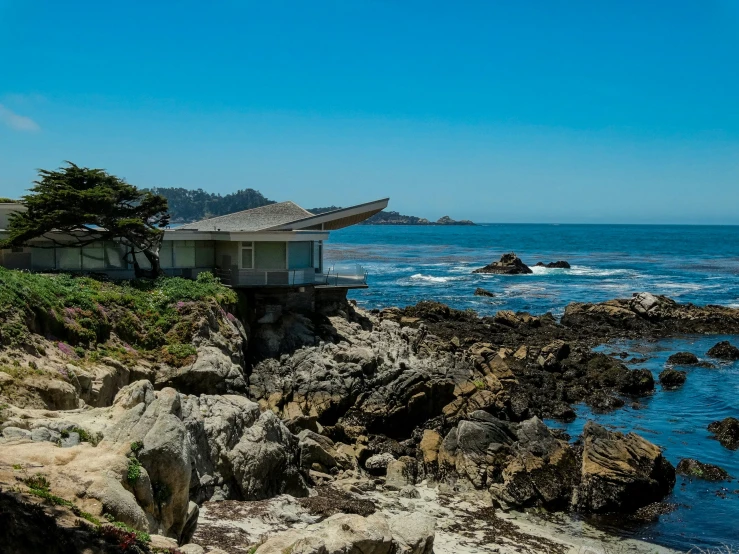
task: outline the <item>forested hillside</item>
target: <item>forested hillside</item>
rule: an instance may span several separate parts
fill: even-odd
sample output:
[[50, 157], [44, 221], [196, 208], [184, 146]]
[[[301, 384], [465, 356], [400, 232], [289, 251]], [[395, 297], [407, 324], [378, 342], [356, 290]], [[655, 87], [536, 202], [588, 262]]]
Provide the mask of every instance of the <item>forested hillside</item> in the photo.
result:
[[264, 197], [260, 192], [250, 188], [223, 195], [216, 193], [209, 193], [201, 189], [194, 190], [176, 187], [151, 188], [154, 193], [167, 197], [172, 223], [179, 223], [190, 222], [276, 203]]

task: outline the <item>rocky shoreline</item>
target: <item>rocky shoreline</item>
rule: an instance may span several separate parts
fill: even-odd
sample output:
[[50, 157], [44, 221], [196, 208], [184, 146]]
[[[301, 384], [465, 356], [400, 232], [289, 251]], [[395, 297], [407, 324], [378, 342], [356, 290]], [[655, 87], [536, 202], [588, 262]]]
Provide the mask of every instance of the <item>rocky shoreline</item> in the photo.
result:
[[[15, 552], [34, 552], [22, 541], [34, 523], [51, 517], [58, 528], [45, 530], [60, 538], [56, 552], [72, 552], [82, 542], [93, 552], [121, 551], [121, 544], [144, 551], [157, 547], [188, 553], [307, 551], [348, 552], [362, 544], [376, 553], [447, 551], [474, 544], [486, 551], [570, 552], [603, 551], [594, 543], [524, 522], [525, 516], [509, 516], [526, 509], [581, 516], [618, 513], [648, 521], [671, 509], [662, 501], [675, 484], [675, 470], [656, 445], [635, 434], [614, 433], [590, 422], [577, 442], [546, 426], [542, 419], [572, 420], [575, 404], [584, 402], [596, 410], [612, 410], [653, 391], [655, 383], [649, 370], [630, 369], [621, 358], [591, 351], [595, 346], [618, 338], [653, 339], [689, 333], [739, 334], [739, 309], [679, 304], [666, 297], [643, 294], [596, 304], [570, 304], [560, 322], [551, 316], [505, 311], [483, 318], [433, 302], [367, 312], [348, 303], [327, 314], [284, 313], [276, 323], [246, 324], [223, 308], [204, 302], [188, 307], [194, 353], [191, 363], [178, 367], [137, 358], [77, 360], [37, 333], [21, 348], [3, 350], [19, 370], [0, 371], [0, 543], [13, 546]], [[735, 425], [716, 421], [716, 435], [733, 446]], [[705, 470], [694, 460], [684, 471]], [[729, 355], [734, 351], [725, 345], [718, 350]]]

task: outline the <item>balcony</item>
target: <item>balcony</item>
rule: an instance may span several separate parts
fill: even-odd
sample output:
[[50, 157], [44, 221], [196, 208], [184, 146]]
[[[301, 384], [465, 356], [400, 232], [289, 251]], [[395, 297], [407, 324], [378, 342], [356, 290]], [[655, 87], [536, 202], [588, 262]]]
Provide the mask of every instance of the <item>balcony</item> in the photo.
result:
[[293, 287], [310, 285], [324, 287], [355, 288], [367, 288], [367, 273], [361, 265], [351, 267], [341, 268], [332, 267], [324, 273], [317, 273], [315, 269], [273, 270], [240, 269], [234, 268], [230, 270], [217, 269], [216, 274], [224, 285], [235, 287]]

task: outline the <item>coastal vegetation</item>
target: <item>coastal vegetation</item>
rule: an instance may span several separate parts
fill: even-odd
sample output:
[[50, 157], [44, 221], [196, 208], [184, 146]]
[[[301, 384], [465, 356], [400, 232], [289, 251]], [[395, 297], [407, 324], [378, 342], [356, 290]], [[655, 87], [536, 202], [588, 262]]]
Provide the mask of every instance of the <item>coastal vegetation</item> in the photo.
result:
[[[197, 313], [202, 304], [220, 307], [235, 305], [237, 300], [235, 292], [224, 286], [210, 273], [201, 273], [196, 280], [173, 277], [161, 277], [155, 280], [139, 280], [111, 282], [89, 277], [77, 277], [67, 274], [36, 274], [0, 268], [0, 345], [7, 347], [21, 347], [33, 344], [32, 334], [54, 337], [59, 349], [76, 358], [125, 357], [144, 352], [163, 358], [175, 367], [194, 357], [195, 351], [190, 342]], [[118, 340], [110, 341], [113, 332]]]
[[[159, 251], [165, 228], [169, 222], [167, 202], [163, 196], [142, 190], [101, 169], [84, 168], [67, 161], [67, 166], [54, 170], [39, 169], [39, 178], [29, 192], [19, 200], [26, 209], [11, 214], [7, 238], [0, 244], [2, 248], [26, 246], [34, 239], [43, 238], [50, 246], [77, 248], [101, 241], [115, 241], [123, 243], [128, 249], [127, 253], [134, 265], [137, 276], [157, 276], [161, 273]], [[134, 257], [139, 252], [143, 254], [151, 265], [151, 271], [143, 271]], [[34, 243], [35, 248], [43, 248], [42, 244]]]

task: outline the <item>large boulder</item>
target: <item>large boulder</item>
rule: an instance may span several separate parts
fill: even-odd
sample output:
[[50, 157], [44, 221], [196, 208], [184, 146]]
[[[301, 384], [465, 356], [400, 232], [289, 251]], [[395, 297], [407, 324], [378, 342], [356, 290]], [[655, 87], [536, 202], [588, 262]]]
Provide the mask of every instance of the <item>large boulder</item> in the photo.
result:
[[240, 441], [228, 455], [233, 471], [234, 476], [239, 486], [243, 500], [258, 500], [285, 493], [295, 496], [305, 496], [308, 492], [307, 486], [299, 470], [299, 441], [272, 412], [267, 411], [261, 414], [258, 420], [246, 430]]
[[[153, 395], [143, 394], [144, 401], [126, 411], [111, 428], [106, 430], [102, 445], [114, 448], [121, 452], [136, 450], [136, 456], [145, 471], [145, 478], [151, 484], [143, 488], [133, 488], [140, 504], [156, 520], [157, 528], [153, 531], [166, 536], [179, 537], [187, 522], [191, 469], [192, 448], [189, 435], [182, 420], [181, 395], [173, 389], [166, 388]], [[130, 391], [123, 389], [121, 397], [130, 398]], [[146, 405], [146, 398], [154, 399]], [[132, 445], [141, 445], [133, 450]]]
[[722, 468], [712, 464], [704, 463], [694, 459], [688, 458], [680, 460], [676, 468], [676, 473], [687, 477], [711, 481], [721, 481], [731, 479], [731, 476]]
[[684, 371], [676, 370], [672, 368], [668, 368], [659, 373], [659, 380], [664, 389], [673, 389], [682, 386], [685, 382], [688, 374]]
[[303, 529], [292, 529], [273, 536], [257, 547], [257, 554], [312, 554], [316, 553], [333, 554], [433, 554], [433, 548], [435, 525], [433, 518], [420, 514], [405, 514], [390, 517], [378, 513], [365, 517], [354, 514], [336, 514], [319, 523], [311, 525]]
[[496, 274], [514, 275], [521, 274], [530, 274], [534, 272], [517, 257], [515, 253], [509, 253], [501, 256], [500, 260], [492, 262], [486, 266], [473, 271], [473, 273]]
[[675, 469], [663, 456], [660, 448], [632, 432], [626, 435], [616, 432], [610, 432], [601, 426], [589, 421], [583, 430], [583, 446], [581, 480], [574, 503], [580, 511], [597, 513], [616, 512], [632, 512], [653, 502], [658, 502], [671, 491], [675, 481]]
[[696, 355], [692, 353], [688, 352], [677, 352], [677, 353], [670, 355], [667, 360], [667, 363], [671, 365], [697, 365], [700, 361]]
[[707, 354], [712, 357], [723, 360], [727, 360], [731, 361], [735, 360], [739, 360], [739, 349], [728, 341], [721, 341], [708, 350]]
[[714, 434], [716, 439], [725, 447], [732, 450], [739, 449], [739, 420], [732, 417], [728, 417], [722, 420], [713, 422], [708, 426], [708, 430]]
[[260, 411], [257, 404], [241, 396], [229, 395], [218, 396], [203, 395], [183, 397], [182, 405], [183, 420], [188, 432], [193, 449], [193, 481], [191, 485], [191, 498], [199, 502], [209, 499], [241, 498], [240, 486], [234, 475], [231, 459], [231, 453], [241, 440], [245, 432], [259, 419]]
[[564, 507], [569, 504], [574, 485], [578, 478], [578, 465], [575, 453], [568, 443], [554, 437], [546, 426], [536, 417], [518, 424], [502, 421], [485, 412], [473, 412], [468, 419], [462, 421], [446, 435], [442, 443], [439, 455], [440, 477], [461, 477], [477, 489], [487, 489], [500, 501], [515, 507], [521, 507], [541, 505], [551, 508]]

